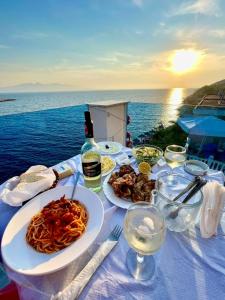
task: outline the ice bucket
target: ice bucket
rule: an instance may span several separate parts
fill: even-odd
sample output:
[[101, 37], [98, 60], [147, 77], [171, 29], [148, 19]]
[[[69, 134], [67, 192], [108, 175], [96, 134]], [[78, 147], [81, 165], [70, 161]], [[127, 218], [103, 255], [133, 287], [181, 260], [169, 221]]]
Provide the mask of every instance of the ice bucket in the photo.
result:
[[174, 174], [170, 174], [159, 177], [156, 183], [156, 189], [154, 199], [155, 204], [160, 210], [164, 216], [167, 228], [172, 231], [181, 232], [186, 230], [195, 224], [196, 218], [199, 212], [200, 207], [203, 199], [203, 195], [201, 191], [199, 191], [186, 203], [181, 203], [184, 199], [187, 193], [182, 196], [181, 198], [176, 201], [172, 200], [183, 190], [184, 190], [191, 181], [187, 178], [181, 175]]

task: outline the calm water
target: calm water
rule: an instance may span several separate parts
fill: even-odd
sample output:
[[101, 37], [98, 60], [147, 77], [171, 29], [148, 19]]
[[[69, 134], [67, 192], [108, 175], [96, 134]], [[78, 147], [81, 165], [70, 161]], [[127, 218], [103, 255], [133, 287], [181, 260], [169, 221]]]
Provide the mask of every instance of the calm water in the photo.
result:
[[42, 164], [50, 166], [67, 159], [79, 153], [82, 144], [84, 140], [83, 117], [83, 113], [87, 108], [86, 103], [104, 100], [117, 100], [130, 101], [128, 108], [128, 112], [131, 117], [131, 123], [128, 128], [134, 138], [145, 131], [150, 130], [161, 121], [167, 125], [171, 120], [175, 121], [178, 116], [178, 109], [182, 103], [182, 99], [194, 90], [174, 89], [172, 90], [143, 90], [79, 92], [40, 93], [0, 94], [0, 98], [16, 98], [16, 101], [0, 103], [0, 184], [8, 178], [19, 174], [24, 171], [30, 166], [36, 164]]

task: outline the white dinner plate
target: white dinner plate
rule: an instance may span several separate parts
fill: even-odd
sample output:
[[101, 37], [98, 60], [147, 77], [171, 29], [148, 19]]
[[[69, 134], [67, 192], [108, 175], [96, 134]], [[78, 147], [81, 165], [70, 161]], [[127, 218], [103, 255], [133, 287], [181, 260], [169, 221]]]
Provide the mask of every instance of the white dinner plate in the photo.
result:
[[114, 191], [110, 184], [108, 184], [108, 181], [111, 175], [110, 173], [105, 179], [103, 183], [103, 190], [105, 195], [110, 202], [115, 205], [119, 207], [124, 209], [128, 209], [131, 204], [133, 204], [133, 202], [129, 199], [121, 198], [115, 195]]
[[110, 154], [112, 155], [120, 153], [122, 149], [122, 145], [121, 144], [117, 142], [107, 141], [102, 141], [104, 142], [100, 142], [98, 143], [100, 150], [101, 154]]
[[[107, 171], [102, 173], [102, 175], [101, 173], [102, 177], [104, 177], [111, 173], [115, 168], [116, 167], [116, 163], [115, 160], [110, 157], [111, 161], [112, 159], [113, 164], [112, 168]], [[83, 176], [83, 171], [82, 167], [81, 158], [78, 166], [78, 170]], [[109, 157], [108, 155], [107, 157]]]
[[51, 254], [40, 253], [35, 250], [27, 243], [25, 238], [28, 226], [32, 217], [36, 214], [46, 205], [53, 200], [56, 200], [65, 194], [66, 197], [70, 198], [72, 192], [73, 186], [67, 186], [57, 187], [39, 195], [30, 201], [16, 213], [7, 226], [2, 239], [1, 249], [4, 262], [13, 270], [19, 273], [30, 275], [41, 275], [54, 272], [63, 268], [76, 259], [87, 250], [97, 237], [103, 224], [104, 214], [103, 204], [97, 194], [78, 184], [74, 198], [78, 200], [87, 207], [89, 217], [86, 230], [80, 238], [64, 249]]

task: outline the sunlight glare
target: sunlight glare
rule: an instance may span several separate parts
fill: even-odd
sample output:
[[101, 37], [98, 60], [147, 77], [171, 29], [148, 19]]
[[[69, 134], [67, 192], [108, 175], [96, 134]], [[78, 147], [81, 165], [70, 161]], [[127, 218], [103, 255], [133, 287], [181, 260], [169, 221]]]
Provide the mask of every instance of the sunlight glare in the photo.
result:
[[181, 105], [183, 101], [184, 95], [184, 89], [182, 88], [174, 88], [170, 90], [166, 101], [165, 110], [166, 110], [165, 115], [167, 116], [164, 121], [164, 122], [169, 124], [169, 123], [171, 120], [171, 116], [173, 116], [173, 118], [177, 118], [179, 117], [179, 113], [178, 109]]
[[169, 104], [176, 105], [178, 106], [182, 103], [183, 99], [183, 95], [184, 89], [182, 88], [174, 88], [172, 89], [171, 89], [167, 102]]
[[183, 49], [179, 50], [176, 50], [170, 59], [171, 63], [171, 67], [170, 68], [173, 73], [181, 74], [195, 69], [195, 68], [198, 64], [200, 61], [202, 55], [201, 51], [199, 51], [191, 49]]

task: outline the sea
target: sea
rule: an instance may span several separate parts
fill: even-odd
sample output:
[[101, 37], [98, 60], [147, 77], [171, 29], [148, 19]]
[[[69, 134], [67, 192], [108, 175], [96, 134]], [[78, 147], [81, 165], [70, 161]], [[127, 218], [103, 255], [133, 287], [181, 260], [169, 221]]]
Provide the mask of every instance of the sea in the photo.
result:
[[0, 99], [14, 98], [16, 101], [4, 102], [0, 102], [0, 183], [27, 170], [32, 165], [40, 164], [48, 166], [52, 166], [73, 156], [79, 154], [81, 146], [84, 142], [84, 111], [87, 110], [87, 103], [93, 103], [97, 101], [107, 101], [111, 100], [120, 101], [128, 101], [128, 111], [131, 121], [127, 129], [131, 134], [132, 138], [135, 139], [144, 132], [151, 130], [161, 122], [165, 125], [169, 125], [171, 121], [176, 121], [179, 115], [179, 109], [183, 103], [183, 99], [188, 95], [193, 94], [194, 89], [173, 88], [173, 89], [120, 90], [106, 91], [91, 91], [57, 92], [19, 93], [0, 93]]

